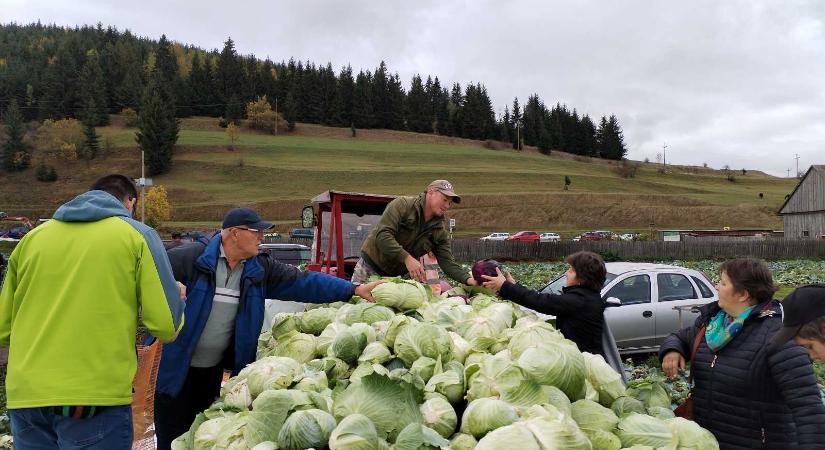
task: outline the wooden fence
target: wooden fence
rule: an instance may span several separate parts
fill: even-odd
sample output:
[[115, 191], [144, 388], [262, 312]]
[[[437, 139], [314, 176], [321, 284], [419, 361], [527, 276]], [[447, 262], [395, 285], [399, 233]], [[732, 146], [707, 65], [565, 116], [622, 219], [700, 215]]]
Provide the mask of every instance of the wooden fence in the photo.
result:
[[453, 253], [457, 261], [474, 261], [480, 259], [490, 258], [508, 261], [530, 261], [561, 260], [567, 255], [582, 250], [587, 250], [606, 255], [612, 255], [621, 260], [726, 259], [741, 257], [751, 257], [773, 260], [806, 258], [811, 259], [825, 258], [825, 241], [775, 239], [777, 240], [726, 242], [681, 242], [647, 241], [634, 242], [622, 241], [565, 241], [554, 243], [544, 243], [509, 241], [482, 241], [475, 239], [457, 239], [452, 241]]

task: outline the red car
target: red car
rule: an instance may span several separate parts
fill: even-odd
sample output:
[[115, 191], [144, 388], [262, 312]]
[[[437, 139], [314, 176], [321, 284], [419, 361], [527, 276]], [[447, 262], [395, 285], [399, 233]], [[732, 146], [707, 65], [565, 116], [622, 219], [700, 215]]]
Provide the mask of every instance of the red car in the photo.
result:
[[508, 237], [506, 240], [511, 241], [509, 240], [526, 241], [534, 241], [538, 242], [540, 240], [540, 236], [537, 232], [529, 231], [521, 231], [517, 233]]

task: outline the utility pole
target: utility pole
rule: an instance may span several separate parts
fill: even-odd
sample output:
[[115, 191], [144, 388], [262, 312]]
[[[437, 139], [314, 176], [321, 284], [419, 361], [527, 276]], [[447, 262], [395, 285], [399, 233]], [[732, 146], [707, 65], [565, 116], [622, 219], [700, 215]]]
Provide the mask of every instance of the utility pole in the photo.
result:
[[517, 150], [521, 150], [520, 131], [520, 127], [521, 121], [520, 119], [516, 121], [517, 137]]
[[790, 178], [790, 170], [792, 169], [788, 168], [787, 171], [787, 177]]
[[797, 154], [795, 154], [796, 166], [796, 177], [799, 178], [799, 155]]
[[666, 148], [669, 147], [665, 144], [667, 143], [663, 143], [663, 169], [666, 173]]

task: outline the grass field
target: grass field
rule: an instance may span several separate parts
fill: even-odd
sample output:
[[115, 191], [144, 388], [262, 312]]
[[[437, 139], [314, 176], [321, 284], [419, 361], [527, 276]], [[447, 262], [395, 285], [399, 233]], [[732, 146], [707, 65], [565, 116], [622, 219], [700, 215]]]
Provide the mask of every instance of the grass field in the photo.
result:
[[[635, 178], [625, 179], [614, 173], [615, 163], [574, 157], [557, 151], [548, 157], [533, 150], [518, 152], [488, 143], [428, 135], [380, 130], [359, 130], [357, 139], [350, 137], [350, 130], [299, 124], [294, 135], [278, 136], [260, 134], [244, 129], [234, 151], [227, 151], [228, 138], [215, 119], [184, 119], [171, 171], [153, 180], [167, 188], [174, 211], [169, 227], [216, 226], [226, 208], [242, 205], [256, 206], [266, 218], [276, 221], [281, 231], [297, 224], [300, 208], [313, 196], [328, 189], [393, 194], [415, 195], [432, 179], [445, 178], [451, 180], [465, 200], [450, 212], [458, 222], [458, 236], [525, 229], [562, 232], [565, 237], [587, 229], [644, 230], [652, 224], [657, 228], [710, 228], [733, 227], [782, 228], [776, 211], [796, 181], [773, 177], [757, 172], [737, 173], [736, 182], [729, 182], [721, 172], [708, 169], [671, 167], [669, 173], [660, 174], [656, 165], [642, 163]], [[117, 171], [137, 178], [140, 173], [140, 154], [134, 142], [134, 129], [115, 125], [99, 129], [99, 133], [113, 145], [106, 157], [89, 162], [69, 161], [55, 162], [61, 179], [51, 184], [36, 182], [33, 169], [19, 174], [5, 174], [0, 181], [0, 211], [37, 217], [49, 215], [61, 202], [84, 190], [96, 176]], [[573, 180], [569, 191], [563, 190], [565, 175]]]

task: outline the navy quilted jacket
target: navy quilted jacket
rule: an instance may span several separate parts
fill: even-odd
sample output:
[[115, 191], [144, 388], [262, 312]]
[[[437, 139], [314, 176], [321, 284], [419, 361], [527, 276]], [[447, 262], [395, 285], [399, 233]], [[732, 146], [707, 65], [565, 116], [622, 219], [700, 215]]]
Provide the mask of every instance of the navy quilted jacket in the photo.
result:
[[[713, 433], [719, 442], [721, 449], [825, 449], [825, 410], [810, 360], [806, 351], [791, 341], [773, 352], [768, 350], [769, 339], [782, 326], [779, 302], [771, 301], [758, 306], [746, 320], [742, 332], [717, 353], [711, 351], [702, 336], [693, 365], [695, 386], [692, 392], [696, 422]], [[678, 351], [688, 360], [693, 340], [699, 327], [706, 323], [721, 309], [715, 301], [703, 307], [700, 315], [695, 324], [670, 335], [661, 346], [660, 358], [670, 351]]]

